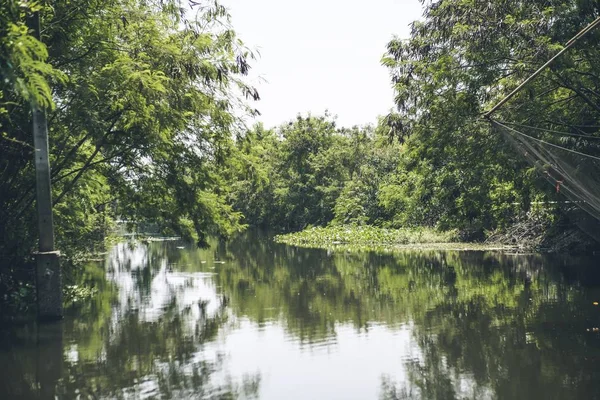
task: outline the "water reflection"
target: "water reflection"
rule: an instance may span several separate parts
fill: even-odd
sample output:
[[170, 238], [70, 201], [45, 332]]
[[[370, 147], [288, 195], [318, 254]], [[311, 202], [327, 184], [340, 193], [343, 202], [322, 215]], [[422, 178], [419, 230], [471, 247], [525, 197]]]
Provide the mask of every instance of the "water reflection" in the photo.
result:
[[168, 399], [191, 398], [223, 399], [244, 398], [279, 399], [393, 399], [594, 398], [600, 396], [600, 305], [599, 279], [592, 260], [476, 252], [406, 252], [398, 253], [333, 251], [295, 248], [277, 244], [251, 231], [231, 242], [213, 242], [210, 250], [200, 250], [178, 242], [122, 243], [114, 247], [103, 268], [89, 266], [85, 278], [100, 288], [96, 301], [77, 309], [61, 324], [41, 328], [27, 327], [9, 333], [0, 352], [0, 398], [161, 398]]

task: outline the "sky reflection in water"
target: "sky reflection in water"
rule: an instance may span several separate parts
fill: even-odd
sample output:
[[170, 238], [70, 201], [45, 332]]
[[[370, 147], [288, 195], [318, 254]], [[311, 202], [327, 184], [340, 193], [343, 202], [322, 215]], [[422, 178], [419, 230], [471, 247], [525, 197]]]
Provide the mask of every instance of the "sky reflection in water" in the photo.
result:
[[200, 250], [177, 242], [121, 243], [113, 248], [103, 268], [91, 265], [86, 270], [85, 280], [98, 286], [100, 293], [94, 301], [71, 311], [63, 323], [39, 328], [28, 326], [7, 332], [0, 350], [0, 398], [144, 398], [377, 399], [420, 398], [432, 399], [487, 398], [594, 398], [600, 395], [600, 309], [592, 303], [600, 298], [593, 260], [477, 252], [368, 252], [356, 253], [294, 248], [276, 244], [251, 231], [232, 242], [213, 242], [210, 250]]

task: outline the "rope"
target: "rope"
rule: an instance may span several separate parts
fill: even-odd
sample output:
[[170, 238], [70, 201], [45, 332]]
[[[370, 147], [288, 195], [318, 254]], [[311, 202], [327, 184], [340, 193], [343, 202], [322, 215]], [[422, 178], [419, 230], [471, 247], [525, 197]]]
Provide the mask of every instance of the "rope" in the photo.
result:
[[600, 25], [600, 17], [598, 17], [566, 43], [565, 47], [556, 54], [531, 75], [516, 88], [499, 102], [491, 109], [488, 112], [484, 113], [484, 117], [489, 118], [498, 109], [515, 95], [528, 83], [536, 77], [547, 67], [571, 47], [582, 37], [595, 28]]
[[562, 131], [551, 130], [543, 128], [536, 127], [514, 123], [513, 123], [502, 121], [503, 124], [511, 125], [529, 129], [542, 131], [545, 132], [557, 134], [565, 136], [580, 137], [580, 138], [593, 139], [600, 140], [600, 136], [585, 135], [581, 134], [570, 133]]
[[600, 157], [593, 156], [588, 154], [582, 153], [578, 151], [570, 149], [539, 139], [533, 137], [526, 134], [501, 123], [495, 120], [490, 119], [491, 122], [500, 126], [512, 132], [516, 133], [529, 139], [546, 145], [550, 146], [581, 156], [596, 160], [596, 161], [600, 161]]

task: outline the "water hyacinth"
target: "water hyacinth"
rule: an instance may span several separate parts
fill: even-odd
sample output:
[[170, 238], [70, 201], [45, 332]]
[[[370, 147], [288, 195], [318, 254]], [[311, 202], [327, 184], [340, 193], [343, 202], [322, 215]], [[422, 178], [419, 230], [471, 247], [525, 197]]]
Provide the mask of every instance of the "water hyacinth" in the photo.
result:
[[440, 232], [432, 228], [419, 227], [415, 228], [388, 229], [369, 226], [330, 226], [328, 227], [317, 227], [309, 228], [304, 231], [276, 236], [275, 241], [292, 245], [305, 246], [318, 246], [342, 244], [363, 245], [385, 245], [389, 246], [415, 244], [442, 243], [453, 243], [458, 241], [458, 233], [454, 231]]

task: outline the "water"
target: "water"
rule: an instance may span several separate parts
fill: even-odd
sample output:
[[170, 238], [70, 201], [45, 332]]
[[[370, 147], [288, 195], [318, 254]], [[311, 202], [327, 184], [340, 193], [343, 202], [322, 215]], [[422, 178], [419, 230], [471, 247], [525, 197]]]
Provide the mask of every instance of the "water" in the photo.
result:
[[600, 279], [593, 260], [478, 252], [353, 252], [301, 249], [275, 244], [260, 235], [250, 233], [228, 243], [213, 242], [213, 248], [204, 251], [175, 241], [116, 245], [103, 265], [88, 265], [85, 278], [100, 290], [94, 301], [77, 307], [60, 324], [21, 327], [4, 333], [0, 350], [0, 399], [403, 399], [559, 399], [600, 398], [600, 305]]

